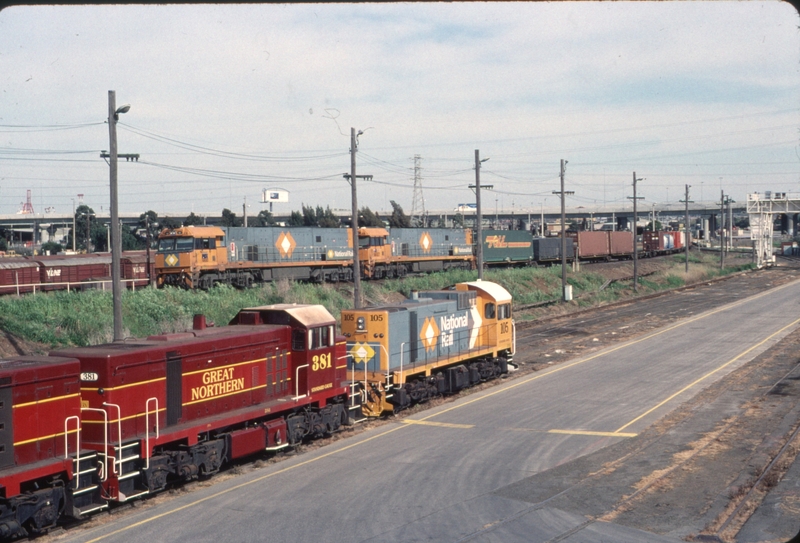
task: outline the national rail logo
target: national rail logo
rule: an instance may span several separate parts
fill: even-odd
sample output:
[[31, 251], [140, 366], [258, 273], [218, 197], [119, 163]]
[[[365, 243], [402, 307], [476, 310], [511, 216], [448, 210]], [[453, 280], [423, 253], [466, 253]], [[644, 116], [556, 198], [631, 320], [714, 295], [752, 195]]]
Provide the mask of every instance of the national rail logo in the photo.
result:
[[433, 240], [428, 232], [423, 232], [420, 237], [419, 243], [422, 248], [423, 252], [428, 253], [430, 252], [433, 244]]
[[296, 243], [292, 236], [290, 232], [281, 232], [276, 241], [275, 245], [278, 250], [280, 255], [285, 258], [291, 258], [293, 252], [296, 247]]
[[427, 352], [435, 350], [440, 333], [439, 328], [436, 323], [435, 317], [427, 317], [424, 322], [422, 328], [421, 326], [420, 338]]

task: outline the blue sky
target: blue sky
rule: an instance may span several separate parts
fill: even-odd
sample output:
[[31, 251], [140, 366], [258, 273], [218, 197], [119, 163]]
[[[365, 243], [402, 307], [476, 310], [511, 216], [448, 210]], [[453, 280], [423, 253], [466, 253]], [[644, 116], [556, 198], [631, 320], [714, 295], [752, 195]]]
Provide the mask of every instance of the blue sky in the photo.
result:
[[107, 92], [115, 89], [118, 105], [131, 103], [131, 111], [119, 118], [119, 152], [141, 154], [140, 162], [119, 165], [121, 212], [156, 210], [160, 215], [217, 214], [227, 207], [240, 215], [245, 199], [253, 216], [264, 207], [259, 201], [263, 188], [281, 187], [290, 191], [289, 210], [310, 204], [349, 209], [349, 128], [361, 129], [357, 173], [375, 176], [360, 186], [359, 204], [386, 211], [394, 199], [409, 213], [412, 207], [414, 155], [420, 155], [426, 210], [449, 212], [459, 203], [472, 201], [474, 149], [490, 159], [482, 166], [481, 181], [495, 186], [485, 206], [524, 212], [557, 206], [559, 160], [567, 159], [568, 207], [629, 206], [632, 172], [647, 179], [639, 186], [645, 203], [680, 207], [685, 184], [690, 184], [692, 200], [718, 201], [721, 188], [741, 202], [749, 191], [800, 191], [800, 46], [797, 11], [787, 2], [564, 2], [110, 6], [18, 6], [0, 10], [0, 215], [16, 213], [30, 189], [35, 211], [70, 212], [78, 193], [96, 211], [108, 209], [108, 167], [98, 154], [108, 148]]

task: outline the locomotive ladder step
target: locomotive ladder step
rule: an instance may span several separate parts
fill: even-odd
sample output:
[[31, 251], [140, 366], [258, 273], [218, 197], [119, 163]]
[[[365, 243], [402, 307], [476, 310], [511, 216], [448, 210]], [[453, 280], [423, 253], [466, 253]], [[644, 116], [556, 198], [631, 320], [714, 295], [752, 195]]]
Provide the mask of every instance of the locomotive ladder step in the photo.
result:
[[92, 466], [88, 469], [77, 471], [73, 473], [78, 476], [93, 473], [97, 472], [97, 468], [93, 466]]
[[76, 508], [81, 516], [87, 514], [103, 510], [109, 508], [107, 503], [98, 504], [100, 503], [93, 503], [88, 505], [81, 508]]
[[138, 454], [128, 456], [121, 459], [118, 463], [121, 464], [127, 463], [132, 461], [139, 460], [140, 458]]
[[94, 491], [98, 488], [98, 485], [91, 485], [93, 486], [89, 486], [81, 488], [72, 492], [73, 496], [76, 496], [81, 495], [86, 493], [90, 493]]
[[140, 472], [141, 471], [137, 470], [118, 476], [117, 479], [119, 481], [125, 480], [140, 475]]
[[150, 493], [149, 490], [144, 490], [132, 495], [124, 495], [124, 499], [120, 500], [121, 502], [125, 502], [139, 497], [147, 495]]

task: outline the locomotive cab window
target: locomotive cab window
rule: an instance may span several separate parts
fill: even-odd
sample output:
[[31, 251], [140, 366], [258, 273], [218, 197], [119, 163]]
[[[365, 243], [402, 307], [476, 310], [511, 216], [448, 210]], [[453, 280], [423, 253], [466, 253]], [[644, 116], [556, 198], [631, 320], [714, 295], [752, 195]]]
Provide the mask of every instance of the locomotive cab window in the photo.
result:
[[495, 304], [493, 303], [486, 303], [484, 312], [485, 314], [485, 318], [490, 319], [494, 319], [495, 317]]
[[201, 250], [216, 249], [216, 238], [199, 238], [195, 240], [195, 249], [203, 249]]
[[361, 248], [374, 247], [378, 247], [382, 246], [386, 244], [387, 236], [377, 237], [373, 236], [371, 237], [363, 237], [359, 238], [359, 245]]
[[194, 242], [194, 238], [176, 238], [176, 251], [181, 252], [188, 252], [193, 250]]
[[295, 351], [300, 351], [305, 350], [305, 331], [301, 329], [292, 329], [292, 349]]
[[194, 238], [165, 238], [160, 240], [159, 241], [158, 252], [188, 252], [193, 250], [194, 246]]
[[308, 331], [310, 350], [333, 346], [333, 326], [326, 326], [311, 329]]
[[511, 318], [511, 306], [510, 302], [505, 304], [500, 304], [498, 307], [498, 319], [503, 320]]

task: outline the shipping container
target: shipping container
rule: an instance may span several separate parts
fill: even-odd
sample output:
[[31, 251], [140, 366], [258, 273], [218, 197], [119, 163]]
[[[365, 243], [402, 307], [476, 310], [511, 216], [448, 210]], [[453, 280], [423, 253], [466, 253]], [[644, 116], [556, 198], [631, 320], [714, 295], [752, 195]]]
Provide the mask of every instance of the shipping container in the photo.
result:
[[[561, 255], [562, 241], [560, 237], [556, 238], [537, 237], [532, 239], [533, 255], [533, 259], [538, 263], [558, 262], [561, 261]], [[574, 258], [574, 245], [572, 237], [567, 239], [566, 250], [567, 260], [572, 261]]]
[[529, 265], [535, 260], [533, 250], [533, 239], [530, 232], [518, 230], [482, 230], [483, 244], [483, 262], [487, 265]]
[[681, 241], [678, 232], [668, 231], [645, 231], [643, 234], [643, 248], [644, 252], [652, 256], [660, 253], [667, 254], [675, 251], [682, 247]]
[[577, 232], [567, 232], [567, 236], [573, 239], [577, 246], [577, 257], [583, 259], [590, 259], [607, 258], [611, 255], [608, 232], [604, 231], [579, 231]]
[[608, 231], [610, 251], [611, 256], [620, 257], [627, 257], [632, 256], [633, 250], [633, 236], [632, 232], [620, 231]]

